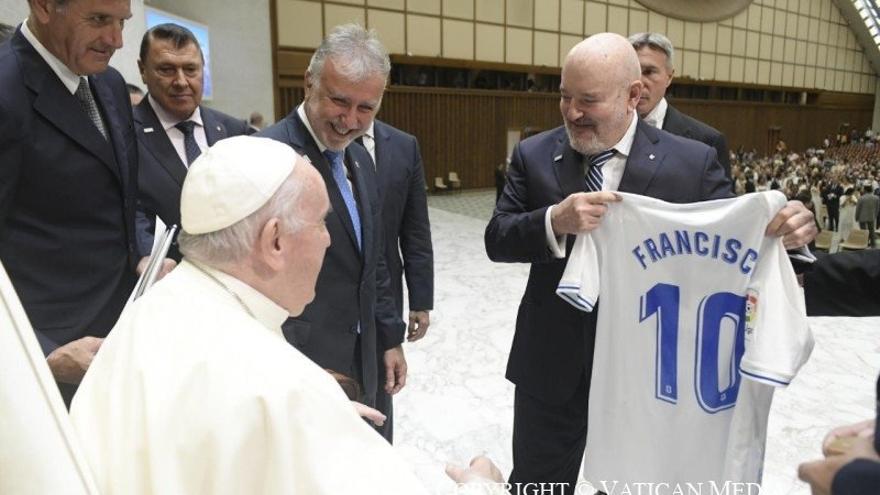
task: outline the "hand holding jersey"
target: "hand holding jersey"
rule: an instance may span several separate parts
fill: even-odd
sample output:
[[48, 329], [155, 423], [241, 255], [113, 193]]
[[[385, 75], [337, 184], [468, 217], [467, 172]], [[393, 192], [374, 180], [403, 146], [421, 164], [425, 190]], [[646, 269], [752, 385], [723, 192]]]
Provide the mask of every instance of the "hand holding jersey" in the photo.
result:
[[806, 245], [814, 239], [818, 232], [815, 223], [813, 214], [799, 201], [791, 200], [777, 213], [768, 225], [765, 235], [772, 236], [781, 236], [785, 249], [795, 249]]
[[551, 223], [554, 234], [558, 236], [568, 234], [576, 234], [590, 231], [598, 227], [604, 214], [607, 210], [607, 203], [620, 201], [620, 197], [612, 192], [605, 191], [597, 192], [582, 192], [571, 194], [558, 204], [553, 207], [551, 214]]

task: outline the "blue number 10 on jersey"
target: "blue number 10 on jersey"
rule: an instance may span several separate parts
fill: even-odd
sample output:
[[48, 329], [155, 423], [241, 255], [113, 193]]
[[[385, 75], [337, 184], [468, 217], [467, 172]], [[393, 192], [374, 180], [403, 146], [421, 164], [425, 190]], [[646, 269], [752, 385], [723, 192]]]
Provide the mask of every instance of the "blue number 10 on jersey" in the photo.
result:
[[[700, 303], [696, 323], [696, 359], [693, 365], [696, 377], [694, 390], [700, 406], [707, 412], [712, 413], [731, 407], [735, 404], [741, 376], [736, 372], [744, 352], [745, 318], [745, 297], [727, 292], [720, 292], [706, 296]], [[678, 363], [680, 290], [676, 285], [657, 283], [642, 297], [640, 322], [656, 315], [656, 398], [676, 404], [678, 397], [678, 384], [677, 367]], [[735, 329], [732, 355], [720, 355], [719, 350], [722, 323], [724, 319], [732, 321]], [[726, 359], [732, 381], [725, 386], [721, 385], [718, 371], [719, 361]]]
[[813, 341], [806, 322], [802, 295], [780, 239], [764, 237], [765, 226], [787, 201], [780, 192], [767, 192], [731, 199], [679, 205], [621, 192], [622, 202], [610, 204], [599, 228], [577, 238], [556, 293], [583, 311], [598, 311], [589, 406], [589, 419], [584, 477], [598, 487], [603, 480], [624, 483], [668, 483], [671, 488], [701, 481], [759, 483], [767, 421], [774, 386], [786, 385], [809, 356]]

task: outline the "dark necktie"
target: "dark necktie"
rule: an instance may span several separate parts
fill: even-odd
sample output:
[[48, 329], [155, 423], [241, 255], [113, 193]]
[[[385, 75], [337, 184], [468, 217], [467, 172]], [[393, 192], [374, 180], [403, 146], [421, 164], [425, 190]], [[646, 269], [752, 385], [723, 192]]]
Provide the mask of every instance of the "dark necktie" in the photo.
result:
[[586, 191], [589, 192], [602, 191], [603, 175], [602, 167], [616, 152], [613, 148], [588, 157], [589, 168], [585, 177]]
[[346, 176], [342, 152], [333, 151], [328, 149], [322, 152], [330, 163], [332, 175], [343, 199], [349, 214], [357, 240], [358, 249], [361, 250], [361, 225], [356, 203], [351, 188], [348, 183]]
[[78, 86], [75, 95], [78, 99], [80, 104], [95, 126], [106, 140], [108, 136], [106, 128], [102, 119], [98, 108], [85, 77], [80, 77]]
[[191, 165], [196, 158], [201, 154], [201, 150], [196, 142], [194, 135], [194, 130], [196, 123], [192, 121], [182, 121], [174, 126], [184, 134], [184, 144], [187, 166]]

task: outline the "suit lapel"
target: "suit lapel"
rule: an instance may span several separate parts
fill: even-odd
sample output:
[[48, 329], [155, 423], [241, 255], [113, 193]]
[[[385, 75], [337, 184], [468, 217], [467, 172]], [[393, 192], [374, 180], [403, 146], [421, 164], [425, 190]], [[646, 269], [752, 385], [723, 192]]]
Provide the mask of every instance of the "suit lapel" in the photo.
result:
[[174, 148], [161, 123], [149, 103], [146, 96], [133, 112], [137, 126], [138, 139], [144, 142], [144, 147], [178, 184], [182, 186], [187, 172], [187, 168]]
[[637, 128], [619, 187], [618, 191], [644, 194], [656, 173], [664, 164], [665, 153], [656, 145], [659, 139], [658, 130], [640, 120], [637, 124]]
[[[352, 222], [345, 202], [333, 177], [330, 165], [325, 156], [321, 153], [317, 144], [295, 111], [287, 120], [287, 126], [289, 142], [299, 153], [307, 156], [313, 165], [319, 172], [324, 180], [328, 193], [332, 210], [330, 214], [334, 215], [339, 219], [356, 251], [357, 243]], [[355, 186], [362, 181], [354, 181]], [[346, 157], [351, 153], [347, 150]], [[352, 169], [359, 169], [353, 165]], [[363, 226], [363, 213], [361, 216]]]
[[[27, 41], [22, 41], [23, 46], [17, 43], [19, 57], [25, 82], [36, 95], [33, 105], [35, 111], [49, 121], [70, 138], [94, 155], [123, 183], [115, 158], [113, 146], [107, 142], [83, 110], [75, 96], [71, 94]], [[102, 99], [106, 101], [112, 99], [105, 95]], [[110, 127], [111, 122], [108, 118], [106, 125]], [[114, 133], [110, 137], [116, 137], [119, 133]]]
[[131, 128], [131, 122], [122, 122], [118, 117], [122, 114], [116, 106], [114, 100], [110, 87], [102, 80], [91, 76], [89, 80], [99, 106], [103, 108], [103, 115], [106, 127], [114, 152], [115, 160], [119, 176], [122, 178], [123, 184], [127, 186], [131, 179], [127, 166], [128, 162], [126, 158], [127, 154], [124, 143], [123, 130]]
[[[350, 148], [357, 145], [352, 143], [346, 150], [346, 161], [351, 179], [352, 183], [352, 187], [360, 220], [361, 226], [362, 247], [361, 254], [364, 259], [367, 259], [370, 254], [368, 250], [372, 244], [372, 217], [368, 202], [370, 197], [368, 193], [366, 175], [372, 172], [366, 169], [372, 164], [368, 163], [361, 163]], [[353, 228], [348, 232], [353, 243], [357, 246], [357, 242]], [[368, 157], [368, 153], [363, 153]]]
[[563, 136], [559, 141], [555, 149], [552, 157], [554, 170], [560, 189], [563, 193], [563, 197], [578, 192], [584, 192], [585, 186], [583, 156], [572, 148], [569, 144], [567, 136]]
[[664, 130], [673, 134], [692, 139], [694, 139], [691, 128], [684, 125], [684, 122], [680, 112], [672, 106], [670, 104], [667, 108], [667, 112], [664, 121], [663, 130]]
[[[388, 186], [388, 177], [391, 175], [384, 168], [390, 166], [394, 163], [393, 153], [393, 149], [390, 145], [390, 136], [377, 121], [374, 126], [375, 157], [376, 177], [380, 195], [384, 195]], [[380, 162], [383, 168], [380, 168]]]
[[211, 110], [204, 107], [200, 107], [202, 120], [208, 145], [213, 146], [218, 141], [228, 137], [228, 131]]

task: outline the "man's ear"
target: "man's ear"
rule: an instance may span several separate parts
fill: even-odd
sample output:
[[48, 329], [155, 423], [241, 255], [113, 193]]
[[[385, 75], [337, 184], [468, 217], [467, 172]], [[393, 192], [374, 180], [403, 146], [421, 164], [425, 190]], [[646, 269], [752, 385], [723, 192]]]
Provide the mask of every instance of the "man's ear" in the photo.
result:
[[28, 0], [28, 4], [29, 4], [34, 15], [37, 21], [43, 24], [47, 23], [49, 19], [50, 9], [54, 10], [54, 7], [50, 7], [49, 0]]
[[260, 260], [267, 266], [274, 271], [280, 271], [283, 267], [284, 260], [282, 255], [281, 236], [281, 226], [278, 218], [273, 217], [266, 222], [259, 233], [256, 244]]
[[305, 72], [304, 77], [304, 89], [306, 96], [310, 93], [313, 88], [312, 80], [312, 76], [311, 72], [307, 69]]

